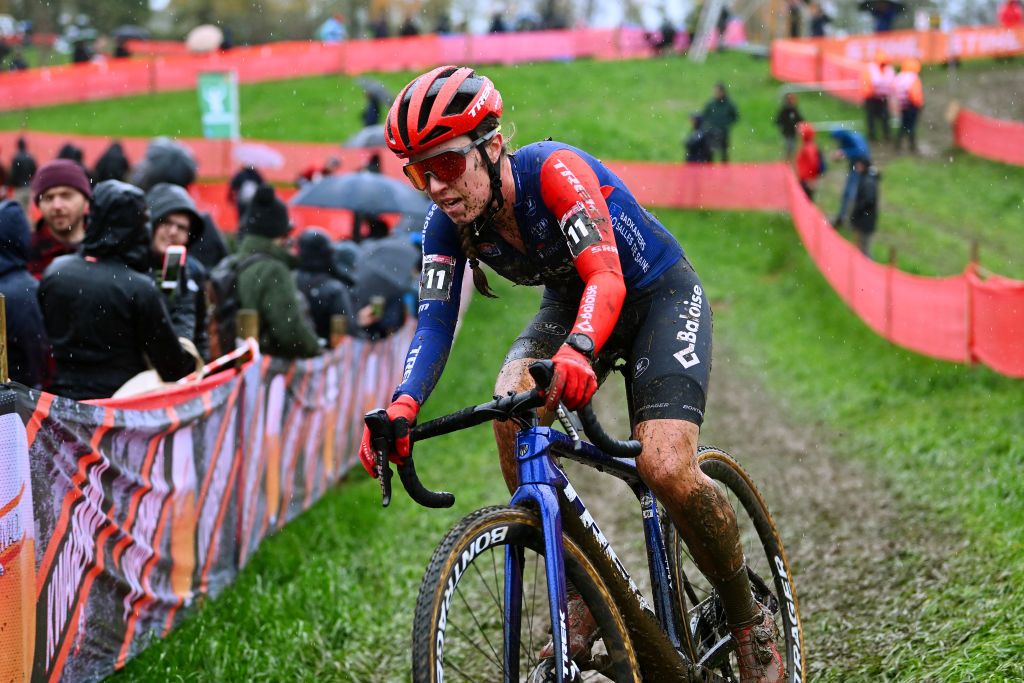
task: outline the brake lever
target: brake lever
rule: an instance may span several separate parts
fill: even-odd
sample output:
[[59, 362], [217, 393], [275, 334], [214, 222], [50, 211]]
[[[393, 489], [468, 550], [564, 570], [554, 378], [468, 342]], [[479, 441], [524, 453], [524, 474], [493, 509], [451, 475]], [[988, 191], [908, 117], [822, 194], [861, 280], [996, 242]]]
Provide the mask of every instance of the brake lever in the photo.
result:
[[391, 480], [393, 476], [388, 457], [388, 441], [385, 430], [390, 426], [390, 421], [385, 410], [377, 410], [366, 415], [364, 420], [372, 435], [371, 442], [375, 456], [374, 469], [380, 484], [382, 499], [382, 507], [388, 507], [391, 501], [392, 493]]

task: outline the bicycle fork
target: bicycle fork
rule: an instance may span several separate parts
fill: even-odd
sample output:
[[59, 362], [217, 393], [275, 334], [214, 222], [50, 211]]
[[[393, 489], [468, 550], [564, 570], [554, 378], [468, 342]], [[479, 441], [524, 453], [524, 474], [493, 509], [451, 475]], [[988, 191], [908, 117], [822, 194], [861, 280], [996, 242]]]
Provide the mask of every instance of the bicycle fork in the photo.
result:
[[[520, 484], [511, 500], [510, 505], [534, 504], [539, 512], [544, 535], [545, 569], [549, 599], [550, 619], [555, 657], [554, 664], [555, 680], [559, 683], [571, 682], [580, 672], [569, 653], [567, 623], [567, 597], [562, 540], [562, 523], [557, 492], [569, 482], [548, 456], [549, 440], [546, 427], [518, 434], [516, 448]], [[519, 681], [519, 661], [522, 593], [523, 587], [522, 575], [525, 558], [522, 546], [508, 545], [506, 549], [505, 566], [504, 679], [506, 683]]]

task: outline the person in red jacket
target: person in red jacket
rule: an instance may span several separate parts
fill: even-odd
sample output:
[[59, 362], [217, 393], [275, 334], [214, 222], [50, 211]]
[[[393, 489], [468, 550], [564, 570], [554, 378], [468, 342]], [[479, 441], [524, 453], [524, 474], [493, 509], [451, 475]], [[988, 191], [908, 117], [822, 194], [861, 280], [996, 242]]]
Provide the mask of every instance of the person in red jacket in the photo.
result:
[[801, 146], [797, 154], [795, 162], [797, 175], [801, 186], [809, 199], [813, 200], [817, 183], [824, 171], [823, 156], [815, 141], [815, 131], [812, 125], [806, 122], [802, 122], [797, 125], [797, 131], [802, 141]]
[[998, 18], [1000, 25], [1006, 28], [1015, 28], [1024, 24], [1024, 6], [1022, 6], [1021, 0], [1006, 0], [1000, 8], [998, 12]]

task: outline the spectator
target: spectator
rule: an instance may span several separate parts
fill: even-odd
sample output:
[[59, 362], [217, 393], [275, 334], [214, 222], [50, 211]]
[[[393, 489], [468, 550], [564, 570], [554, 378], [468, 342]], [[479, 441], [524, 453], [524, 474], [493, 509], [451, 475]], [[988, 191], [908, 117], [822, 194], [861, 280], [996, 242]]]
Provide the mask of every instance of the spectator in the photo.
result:
[[802, 19], [801, 0], [787, 0], [788, 10], [788, 29], [790, 38], [799, 38], [802, 33]]
[[[7, 346], [10, 379], [32, 388], [42, 388], [48, 363], [49, 347], [44, 328], [43, 320], [37, 297], [38, 283], [29, 273], [26, 267], [29, 253], [30, 232], [26, 214], [16, 201], [6, 200], [0, 203], [0, 292], [6, 300]], [[7, 381], [5, 377], [0, 377], [0, 381]]]
[[124, 180], [130, 168], [130, 164], [119, 141], [115, 140], [99, 158], [93, 171], [93, 175], [96, 183], [106, 180]]
[[245, 166], [237, 171], [230, 179], [228, 187], [228, 200], [235, 206], [239, 221], [243, 217], [250, 202], [258, 187], [264, 183], [263, 177], [254, 166]]
[[868, 138], [872, 142], [876, 140], [876, 125], [880, 125], [882, 135], [887, 142], [890, 137], [889, 124], [888, 101], [892, 89], [895, 73], [885, 52], [880, 50], [875, 53], [875, 58], [864, 67], [862, 82], [862, 90], [864, 98], [864, 108], [867, 126]]
[[847, 210], [854, 200], [861, 175], [858, 162], [862, 162], [865, 166], [871, 163], [868, 144], [864, 137], [857, 132], [846, 130], [832, 130], [831, 135], [837, 142], [839, 146], [833, 153], [833, 158], [837, 160], [845, 158], [849, 164], [849, 168], [838, 212], [832, 222], [835, 227], [841, 227], [844, 222]]
[[887, 0], [874, 0], [868, 7], [874, 19], [875, 25], [874, 29], [876, 33], [887, 32], [891, 31], [896, 17], [903, 9], [902, 4], [898, 5]]
[[1000, 25], [1006, 28], [1015, 28], [1024, 24], [1024, 6], [1022, 6], [1021, 0], [1006, 0], [1000, 7], [998, 13], [998, 20]]
[[316, 164], [309, 164], [299, 175], [296, 180], [296, 185], [300, 188], [310, 183], [314, 183], [326, 177], [334, 174], [341, 166], [341, 160], [337, 157], [331, 155], [325, 162], [322, 167]]
[[33, 234], [28, 269], [38, 280], [54, 259], [60, 256], [75, 253], [86, 235], [89, 204], [92, 198], [92, 189], [81, 166], [70, 160], [58, 159], [43, 165], [35, 175], [31, 183], [31, 194], [42, 215]]
[[881, 176], [876, 167], [866, 160], [859, 159], [855, 162], [860, 178], [850, 216], [851, 227], [856, 234], [858, 245], [862, 253], [870, 258], [869, 243], [875, 231], [878, 217], [879, 189]]
[[59, 148], [56, 158], [69, 160], [74, 162], [84, 169], [83, 152], [81, 148], [70, 142], [67, 142]]
[[[150, 271], [155, 280], [160, 280], [165, 255], [169, 246], [181, 246], [191, 250], [191, 246], [199, 239], [205, 227], [205, 223], [200, 215], [192, 198], [182, 187], [168, 183], [159, 183], [151, 188], [145, 195], [150, 218], [151, 232]], [[179, 288], [170, 293], [167, 302], [173, 326], [179, 337], [190, 339], [203, 359], [209, 360], [209, 345], [207, 325], [207, 306], [205, 292], [207, 273], [205, 267], [190, 253], [186, 253], [186, 267]]]
[[91, 48], [86, 40], [77, 40], [74, 42], [71, 60], [75, 64], [91, 62], [93, 56]]
[[23, 210], [27, 211], [32, 194], [30, 184], [37, 171], [37, 165], [35, 159], [27, 150], [27, 145], [24, 137], [19, 137], [16, 144], [18, 149], [12, 159], [8, 182], [14, 192], [14, 199], [22, 205]]
[[127, 38], [123, 37], [118, 37], [115, 43], [115, 47], [113, 53], [113, 58], [126, 58], [131, 57], [132, 54], [127, 45]]
[[372, 36], [378, 39], [389, 37], [390, 31], [385, 14], [381, 11], [371, 23], [370, 27]]
[[489, 33], [502, 33], [507, 32], [508, 29], [504, 17], [504, 10], [500, 8], [493, 12], [488, 30]]
[[815, 131], [812, 125], [806, 122], [802, 122], [797, 125], [797, 132], [801, 135], [802, 143], [796, 158], [796, 170], [798, 179], [807, 197], [813, 201], [818, 181], [825, 171], [825, 164], [823, 155], [815, 140]]
[[21, 49], [19, 48], [15, 48], [10, 58], [8, 67], [11, 72], [29, 69], [29, 65]]
[[449, 16], [447, 12], [442, 10], [437, 17], [435, 27], [435, 33], [442, 35], [451, 34], [452, 32], [451, 24]]
[[737, 121], [739, 117], [737, 109], [727, 94], [724, 83], [718, 82], [714, 87], [714, 96], [705, 106], [702, 115], [705, 128], [709, 135], [712, 149], [718, 151], [721, 162], [728, 162], [729, 138], [730, 129]]
[[411, 14], [407, 14], [399, 29], [399, 35], [403, 37], [408, 37], [417, 36], [420, 34], [420, 30], [413, 17]]
[[335, 14], [324, 21], [319, 28], [317, 34], [319, 40], [325, 43], [339, 43], [345, 40], [347, 36], [347, 32], [344, 21], [345, 17], [341, 14]]
[[832, 22], [832, 17], [824, 12], [820, 2], [812, 2], [809, 9], [810, 15], [810, 35], [813, 37], [824, 37], [826, 34], [826, 25]]
[[787, 93], [784, 97], [783, 102], [776, 115], [775, 124], [783, 137], [784, 143], [785, 158], [788, 160], [792, 159], [796, 148], [797, 125], [804, 120], [798, 109], [795, 93]]
[[241, 307], [256, 310], [259, 316], [259, 338], [261, 350], [266, 354], [287, 358], [307, 357], [318, 355], [320, 348], [315, 332], [304, 316], [299, 293], [289, 270], [296, 265], [295, 258], [285, 247], [291, 228], [286, 206], [276, 197], [272, 186], [262, 185], [257, 191], [243, 219], [246, 235], [239, 246], [237, 258], [245, 258], [253, 254], [262, 254], [267, 257], [248, 266], [239, 273], [237, 286]]
[[349, 287], [353, 284], [350, 274], [338, 271], [330, 239], [326, 232], [318, 228], [309, 228], [302, 233], [298, 241], [299, 253], [299, 265], [295, 275], [297, 289], [306, 299], [317, 336], [328, 341], [331, 337], [330, 320], [333, 315], [345, 315], [349, 334], [354, 334], [358, 322]]
[[671, 52], [674, 48], [677, 32], [667, 15], [663, 15], [662, 23], [657, 33], [648, 34], [648, 39], [649, 43], [654, 50], [659, 53]]
[[900, 73], [895, 77], [893, 90], [895, 99], [900, 112], [900, 127], [895, 139], [895, 148], [899, 151], [903, 137], [907, 137], [911, 152], [917, 152], [916, 139], [916, 128], [919, 114], [924, 102], [923, 89], [919, 74], [921, 67], [920, 62], [914, 58], [902, 61]]
[[366, 91], [366, 105], [361, 114], [361, 120], [364, 127], [374, 126], [380, 123], [381, 103], [379, 98], [374, 92]]
[[717, 50], [720, 51], [724, 49], [727, 29], [731, 18], [730, 10], [727, 4], [723, 4], [720, 11], [716, 24], [717, 34], [718, 35]]
[[372, 153], [362, 170], [369, 172], [378, 174], [382, 173], [381, 162], [381, 157], [379, 153]]
[[52, 343], [56, 372], [51, 388], [54, 393], [78, 400], [110, 397], [127, 381], [152, 366], [165, 381], [177, 380], [196, 369], [196, 359], [179, 343], [158, 288], [146, 273], [149, 262], [149, 241], [145, 197], [140, 189], [117, 180], [109, 180], [97, 185], [90, 219], [80, 254], [69, 255], [55, 261], [47, 270], [39, 287], [39, 297], [47, 333]]
[[691, 125], [691, 130], [688, 136], [684, 139], [685, 159], [686, 163], [710, 163], [712, 160], [712, 152], [709, 137], [703, 126], [702, 116], [700, 112], [695, 112], [690, 115]]

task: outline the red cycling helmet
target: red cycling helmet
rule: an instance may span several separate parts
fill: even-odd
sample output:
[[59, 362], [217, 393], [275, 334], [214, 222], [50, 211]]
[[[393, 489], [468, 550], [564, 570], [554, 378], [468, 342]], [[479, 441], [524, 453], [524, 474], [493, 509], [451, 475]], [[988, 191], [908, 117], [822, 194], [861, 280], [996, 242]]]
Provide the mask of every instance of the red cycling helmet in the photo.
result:
[[487, 116], [501, 117], [502, 111], [502, 97], [489, 78], [476, 74], [471, 68], [448, 65], [436, 68], [416, 78], [405, 87], [397, 97], [388, 114], [385, 126], [385, 136], [388, 147], [400, 158], [407, 158], [460, 135], [471, 134]]

